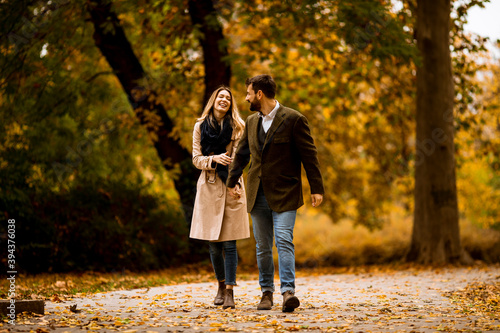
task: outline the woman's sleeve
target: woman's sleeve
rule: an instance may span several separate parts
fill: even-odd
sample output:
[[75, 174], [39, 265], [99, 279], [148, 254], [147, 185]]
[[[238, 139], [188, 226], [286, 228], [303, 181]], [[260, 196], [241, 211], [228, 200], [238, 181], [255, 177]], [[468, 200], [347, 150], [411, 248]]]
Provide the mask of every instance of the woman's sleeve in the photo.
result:
[[[193, 165], [197, 168], [201, 170], [215, 170], [216, 163], [213, 160], [213, 156], [204, 156], [201, 151], [201, 137], [200, 122], [197, 122], [194, 127], [193, 134], [193, 142], [192, 157]], [[212, 167], [212, 162], [213, 164], [214, 167]]]

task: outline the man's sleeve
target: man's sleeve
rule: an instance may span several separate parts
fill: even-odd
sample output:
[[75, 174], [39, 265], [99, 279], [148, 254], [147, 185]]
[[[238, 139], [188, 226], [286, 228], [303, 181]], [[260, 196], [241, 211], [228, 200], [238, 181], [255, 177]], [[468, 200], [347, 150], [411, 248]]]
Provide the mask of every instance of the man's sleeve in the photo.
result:
[[244, 132], [238, 144], [238, 148], [234, 157], [234, 159], [229, 168], [228, 178], [226, 182], [226, 187], [232, 188], [236, 185], [243, 172], [244, 168], [246, 167], [249, 162], [250, 158], [250, 152], [248, 140], [248, 134], [247, 130], [248, 126], [246, 121]]
[[310, 130], [306, 116], [302, 116], [297, 119], [294, 128], [294, 137], [295, 143], [300, 155], [311, 189], [311, 194], [324, 194], [324, 187], [318, 159], [317, 154], [317, 150], [310, 132]]

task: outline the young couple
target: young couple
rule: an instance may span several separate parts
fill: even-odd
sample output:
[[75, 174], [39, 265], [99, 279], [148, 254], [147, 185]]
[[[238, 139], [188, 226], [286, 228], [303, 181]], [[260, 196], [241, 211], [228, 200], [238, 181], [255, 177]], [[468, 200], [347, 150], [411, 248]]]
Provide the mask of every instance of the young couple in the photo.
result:
[[[297, 209], [303, 205], [301, 174], [301, 165], [303, 165], [310, 185], [312, 205], [316, 207], [322, 203], [324, 190], [315, 146], [306, 117], [297, 111], [281, 105], [275, 98], [277, 85], [270, 75], [259, 75], [246, 80], [247, 92], [246, 101], [250, 103], [250, 110], [257, 112], [248, 117], [245, 124], [239, 114], [233, 94], [229, 88], [221, 87], [215, 90], [194, 127], [193, 138], [193, 164], [202, 171], [198, 181], [190, 237], [209, 241], [210, 256], [218, 283], [218, 291], [213, 304], [235, 309], [233, 288], [236, 284], [237, 253], [236, 240], [250, 237], [247, 210], [252, 218], [259, 272], [259, 283], [263, 294], [257, 310], [271, 310], [273, 305], [274, 279], [274, 267], [272, 251], [274, 236], [279, 258], [280, 289], [283, 296], [282, 312], [291, 312], [301, 304], [295, 293], [295, 260], [293, 233]], [[244, 169], [252, 158], [248, 173], [246, 196], [242, 175]]]

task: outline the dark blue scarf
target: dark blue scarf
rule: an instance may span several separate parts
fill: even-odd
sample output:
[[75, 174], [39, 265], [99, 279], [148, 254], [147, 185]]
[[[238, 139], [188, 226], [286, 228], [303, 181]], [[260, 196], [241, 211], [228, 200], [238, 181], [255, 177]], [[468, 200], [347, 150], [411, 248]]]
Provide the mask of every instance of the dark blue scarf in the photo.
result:
[[[201, 141], [202, 153], [204, 156], [208, 156], [212, 153], [218, 155], [226, 152], [226, 147], [231, 141], [233, 129], [232, 126], [231, 116], [228, 114], [224, 117], [222, 129], [219, 123], [212, 119], [210, 115], [205, 118], [200, 127], [201, 133]], [[226, 182], [228, 175], [228, 166], [218, 164], [217, 167], [217, 173], [223, 182]]]

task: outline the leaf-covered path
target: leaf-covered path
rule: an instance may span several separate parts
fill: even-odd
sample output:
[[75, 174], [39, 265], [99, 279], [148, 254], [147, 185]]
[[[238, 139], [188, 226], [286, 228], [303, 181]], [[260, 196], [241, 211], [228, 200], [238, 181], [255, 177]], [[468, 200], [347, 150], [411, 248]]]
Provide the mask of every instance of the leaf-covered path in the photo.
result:
[[198, 283], [103, 293], [84, 298], [77, 298], [64, 302], [46, 302], [46, 314], [42, 317], [21, 317], [15, 326], [4, 324], [0, 331], [21, 332], [75, 332], [83, 330], [141, 332], [194, 332], [217, 331], [268, 332], [303, 331], [308, 332], [455, 332], [500, 331], [499, 296], [500, 266], [417, 270], [313, 276], [297, 278], [297, 294], [302, 304], [293, 314], [280, 312], [282, 298], [277, 291], [274, 295], [275, 305], [271, 311], [257, 311], [256, 306], [260, 298], [260, 292], [257, 281], [240, 281], [235, 290], [236, 310], [225, 310], [212, 305], [216, 283]]

